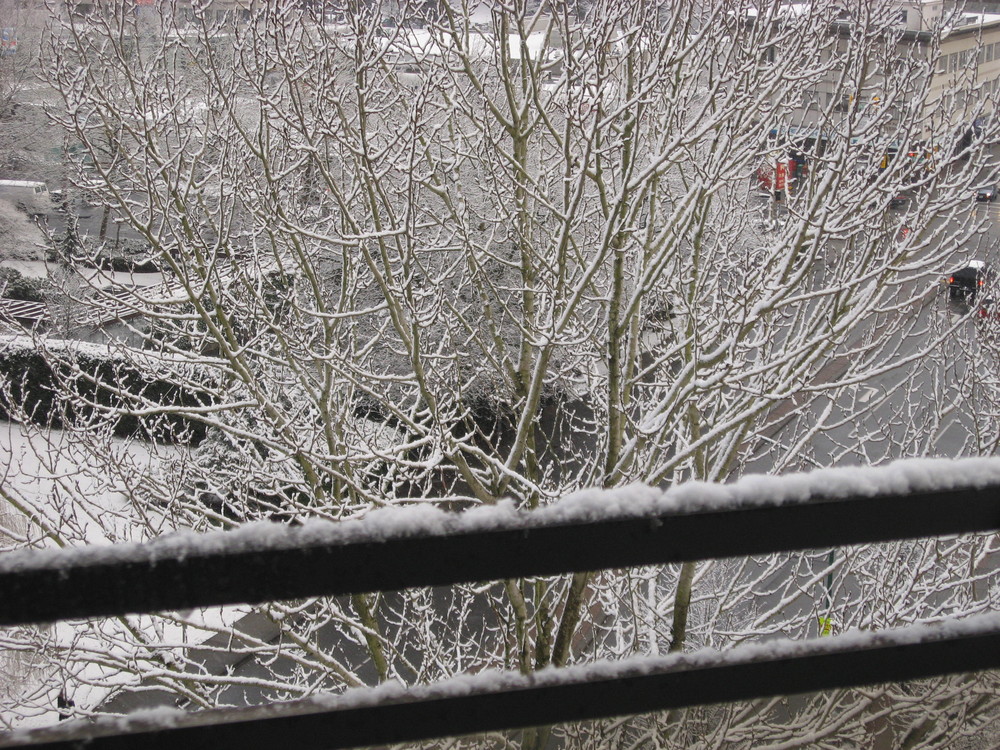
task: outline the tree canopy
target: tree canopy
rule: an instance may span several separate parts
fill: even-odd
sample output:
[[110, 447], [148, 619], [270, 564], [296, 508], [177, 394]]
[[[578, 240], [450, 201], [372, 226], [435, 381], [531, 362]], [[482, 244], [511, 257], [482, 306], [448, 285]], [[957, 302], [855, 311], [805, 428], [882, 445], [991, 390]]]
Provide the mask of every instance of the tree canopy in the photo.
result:
[[[213, 392], [188, 408], [138, 390], [67, 428], [80, 469], [122, 494], [124, 525], [96, 512], [82, 527], [26, 496], [8, 498], [33, 521], [15, 543], [151, 536], [172, 528], [224, 528], [254, 519], [355, 518], [381, 506], [430, 502], [457, 509], [510, 498], [525, 509], [549, 504], [577, 489], [647, 483], [656, 486], [917, 455], [990, 453], [998, 426], [960, 408], [970, 391], [989, 404], [996, 390], [973, 361], [992, 356], [988, 345], [957, 355], [969, 315], [949, 315], [934, 289], [983, 235], [983, 218], [968, 211], [971, 186], [995, 171], [995, 96], [965, 68], [942, 96], [932, 83], [950, 16], [914, 35], [903, 31], [893, 2], [795, 5], [777, 3], [516, 0], [482, 7], [455, 3], [263, 3], [233, 17], [163, 1], [149, 14], [101, 4], [88, 16], [53, 16], [46, 40], [47, 76], [61, 98], [49, 115], [66, 132], [69, 175], [124, 218], [162, 270], [157, 286], [111, 288], [83, 275], [66, 291], [91, 306], [114, 306], [128, 334], [107, 356], [148, 364], [180, 386]], [[997, 605], [995, 577], [983, 566], [996, 540], [980, 537], [745, 561], [523, 581], [374, 597], [283, 603], [254, 608], [270, 637], [176, 613], [151, 622], [108, 621], [44, 653], [53, 672], [80, 690], [154, 668], [146, 683], [193, 707], [293, 696], [392, 679], [414, 684], [488, 666], [530, 671], [593, 658], [737, 643], [774, 634], [817, 635], [818, 617], [865, 629]], [[795, 745], [864, 735], [873, 716], [913, 738], [926, 717], [911, 694], [941, 706], [983, 701], [990, 677], [857, 691], [561, 730], [569, 743], [634, 741], [661, 732], [666, 746]], [[158, 460], [138, 473], [107, 427], [124, 413], [164, 425], [177, 415], [205, 426], [204, 440], [144, 445]], [[222, 632], [258, 666], [253, 677], [212, 671], [173, 642], [176, 627], [193, 643]], [[86, 373], [64, 368], [63, 397], [78, 400]], [[6, 648], [22, 648], [40, 635], [27, 629], [2, 635]], [[90, 509], [94, 500], [69, 483], [59, 491]], [[525, 747], [540, 747], [549, 735], [541, 730], [523, 737]], [[100, 253], [100, 242], [83, 237], [83, 255]]]

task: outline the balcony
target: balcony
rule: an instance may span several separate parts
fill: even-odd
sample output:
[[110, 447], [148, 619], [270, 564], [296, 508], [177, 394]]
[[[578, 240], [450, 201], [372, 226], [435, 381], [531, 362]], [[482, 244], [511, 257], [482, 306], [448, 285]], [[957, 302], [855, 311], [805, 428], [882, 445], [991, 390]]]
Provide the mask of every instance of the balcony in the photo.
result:
[[[518, 512], [506, 506], [453, 515], [429, 508], [386, 510], [364, 521], [290, 527], [265, 524], [205, 535], [177, 534], [147, 544], [6, 553], [0, 557], [0, 627], [227, 604], [354, 594], [617, 568], [678, 563], [996, 531], [1000, 526], [1000, 459], [900, 462], [881, 469], [833, 470], [787, 478], [750, 477], [732, 485], [690, 484], [663, 493], [640, 489], [585, 493], [536, 512]], [[391, 684], [261, 706], [191, 712], [166, 707], [126, 718], [110, 717], [0, 734], [0, 747], [67, 748], [289, 747], [342, 748], [419, 741], [874, 684], [1000, 668], [1000, 612], [986, 613], [886, 630], [747, 644], [726, 650], [638, 656], [531, 673], [479, 673], [409, 688]]]

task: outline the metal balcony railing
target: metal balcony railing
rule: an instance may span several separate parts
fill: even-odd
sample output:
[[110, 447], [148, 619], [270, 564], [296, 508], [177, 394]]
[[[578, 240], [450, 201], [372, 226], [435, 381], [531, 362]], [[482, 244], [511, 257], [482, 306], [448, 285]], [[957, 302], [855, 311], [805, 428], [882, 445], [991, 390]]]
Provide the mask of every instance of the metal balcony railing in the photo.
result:
[[[635, 502], [600, 502], [600, 495], [531, 513], [500, 509], [451, 515], [430, 509], [385, 511], [365, 521], [292, 527], [265, 525], [204, 535], [180, 534], [140, 545], [0, 554], [0, 626], [215, 605], [366, 592], [822, 548], [1000, 529], [1000, 459], [976, 459], [948, 464], [907, 463], [807, 480], [760, 480], [728, 486], [686, 486], [655, 499], [653, 492], [638, 492]], [[340, 748], [401, 742], [903, 680], [1000, 667], [1000, 613], [932, 626], [743, 647], [724, 652], [644, 658], [540, 672], [532, 676], [484, 674], [406, 690], [386, 687], [243, 709], [220, 709], [194, 713], [165, 710], [126, 720], [110, 718], [0, 735], [0, 747], [67, 748], [238, 748], [255, 747]]]

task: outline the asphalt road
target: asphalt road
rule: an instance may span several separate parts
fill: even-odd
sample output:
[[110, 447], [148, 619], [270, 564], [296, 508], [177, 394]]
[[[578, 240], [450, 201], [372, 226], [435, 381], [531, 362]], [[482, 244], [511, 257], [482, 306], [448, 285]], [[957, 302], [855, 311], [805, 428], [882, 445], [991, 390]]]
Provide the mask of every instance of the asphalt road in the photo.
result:
[[[910, 316], [908, 331], [900, 333], [891, 343], [896, 347], [895, 359], [917, 358], [911, 365], [876, 376], [847, 390], [832, 407], [825, 399], [819, 399], [804, 413], [799, 412], [804, 399], [784, 401], [771, 411], [772, 427], [763, 434], [775, 443], [775, 450], [753, 462], [747, 471], [764, 472], [771, 470], [781, 445], [791, 445], [802, 427], [815, 425], [825, 410], [830, 409], [823, 422], [832, 425], [808, 444], [813, 466], [872, 464], [912, 455], [947, 456], [975, 455], [982, 451], [983, 422], [975, 417], [984, 410], [974, 402], [976, 397], [984, 398], [984, 363], [994, 360], [1000, 363], [1000, 322], [979, 319], [976, 308], [950, 300], [942, 283], [926, 280], [911, 284], [906, 291], [923, 293], [919, 300], [898, 314]], [[974, 217], [986, 220], [984, 235], [956, 260], [956, 269], [966, 260], [980, 258], [1000, 270], [1000, 200], [991, 204], [976, 203], [970, 198], [968, 210]], [[915, 428], [903, 444], [894, 443], [907, 428], [916, 426], [913, 416], [940, 410], [942, 403], [957, 404], [930, 435], [919, 436]], [[850, 354], [832, 359], [817, 375], [817, 383], [835, 383], [844, 378], [852, 363]], [[850, 350], [867, 333], [860, 325], [845, 349]], [[864, 451], [845, 451], [845, 446], [858, 443], [861, 435], [866, 446]], [[930, 348], [928, 356], [917, 356], [922, 350]], [[911, 418], [902, 423], [903, 414]]]

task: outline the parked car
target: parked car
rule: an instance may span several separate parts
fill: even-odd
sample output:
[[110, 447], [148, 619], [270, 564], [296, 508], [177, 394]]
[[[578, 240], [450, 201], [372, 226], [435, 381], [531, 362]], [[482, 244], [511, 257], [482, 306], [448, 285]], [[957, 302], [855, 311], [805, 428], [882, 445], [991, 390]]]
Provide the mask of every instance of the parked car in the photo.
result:
[[978, 292], [982, 290], [993, 278], [992, 272], [983, 260], [972, 260], [965, 266], [952, 273], [947, 280], [950, 298], [970, 302], [974, 300]]
[[898, 194], [890, 199], [888, 206], [890, 209], [894, 209], [901, 208], [905, 207], [909, 199], [908, 195], [902, 194]]
[[981, 187], [976, 191], [975, 197], [976, 201], [983, 201], [990, 202], [994, 201], [997, 196], [997, 185], [992, 185]]

